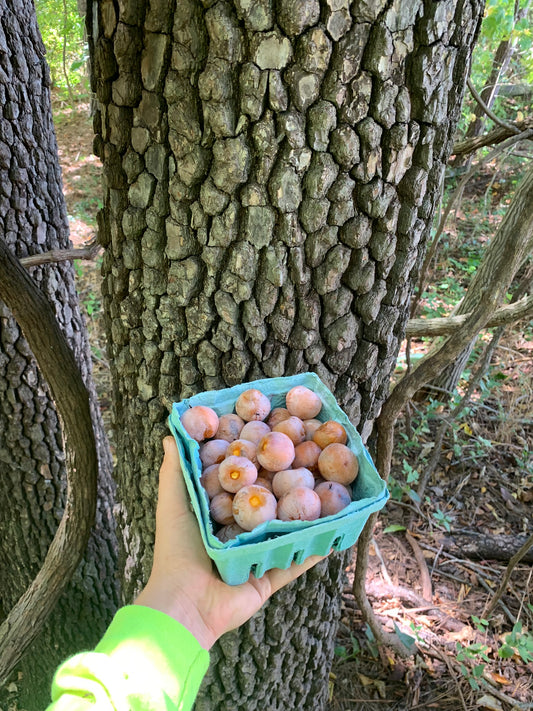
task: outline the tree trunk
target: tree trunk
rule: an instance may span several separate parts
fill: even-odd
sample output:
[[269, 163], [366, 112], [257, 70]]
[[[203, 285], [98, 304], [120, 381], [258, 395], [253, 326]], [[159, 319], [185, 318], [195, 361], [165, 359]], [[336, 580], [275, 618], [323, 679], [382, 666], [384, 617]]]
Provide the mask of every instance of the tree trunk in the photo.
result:
[[[63, 512], [66, 485], [60, 426], [51, 397], [18, 326], [2, 302], [0, 305], [0, 620], [4, 618], [38, 572]], [[49, 78], [32, 2], [18, 0], [0, 9], [0, 104], [3, 108], [0, 133], [0, 235], [18, 257], [70, 246], [69, 234], [52, 119]], [[85, 326], [78, 305], [72, 264], [63, 263], [31, 268], [31, 275], [54, 306], [58, 321], [76, 357], [92, 399], [92, 412], [100, 465], [99, 499], [96, 522], [85, 558], [47, 624], [13, 677], [18, 687], [20, 707], [31, 711], [47, 706], [52, 673], [59, 662], [69, 654], [94, 644], [105, 628], [118, 601], [115, 580], [115, 544], [112, 512], [113, 494], [111, 458], [91, 378], [91, 356]]]
[[[408, 304], [451, 146], [482, 8], [481, 2], [378, 2], [284, 1], [157, 2], [116, 5], [102, 0], [96, 24], [89, 31], [99, 109], [95, 119], [96, 145], [104, 163], [105, 191], [99, 238], [105, 246], [103, 291], [115, 391], [122, 579], [126, 601], [133, 598], [150, 571], [154, 525], [156, 473], [161, 459], [161, 438], [167, 433], [165, 401], [258, 378], [314, 370], [332, 390], [366, 440], [384, 399], [408, 315]], [[281, 593], [247, 625], [221, 640], [213, 651], [211, 669], [197, 701], [197, 710], [323, 708], [339, 609], [339, 590], [345, 556], [339, 554]]]
[[[465, 295], [454, 315], [466, 314], [473, 311], [483, 298], [484, 291], [487, 284], [501, 283], [501, 293], [505, 294], [522, 263], [530, 254], [533, 247], [533, 215], [531, 208], [533, 197], [533, 169], [530, 169], [517, 190], [502, 222], [486, 249], [482, 262], [471, 282]], [[452, 392], [456, 387], [477, 339], [477, 335], [469, 345], [458, 357], [452, 365], [447, 368], [432, 382], [433, 386]]]

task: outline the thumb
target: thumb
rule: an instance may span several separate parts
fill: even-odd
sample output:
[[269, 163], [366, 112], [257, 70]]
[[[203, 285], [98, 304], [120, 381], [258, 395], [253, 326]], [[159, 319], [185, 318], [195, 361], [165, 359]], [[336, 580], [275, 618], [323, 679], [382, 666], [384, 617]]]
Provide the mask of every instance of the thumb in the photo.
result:
[[157, 515], [158, 519], [166, 520], [173, 519], [182, 514], [189, 511], [189, 498], [182, 472], [179, 453], [174, 437], [168, 436], [163, 439], [164, 457], [159, 474], [159, 485], [157, 511]]

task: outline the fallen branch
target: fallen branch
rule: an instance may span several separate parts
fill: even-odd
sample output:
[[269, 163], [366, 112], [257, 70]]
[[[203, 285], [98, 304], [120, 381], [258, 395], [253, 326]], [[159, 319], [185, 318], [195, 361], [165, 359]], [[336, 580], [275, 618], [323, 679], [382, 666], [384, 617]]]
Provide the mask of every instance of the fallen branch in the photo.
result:
[[444, 537], [441, 542], [445, 550], [469, 559], [478, 560], [487, 560], [511, 561], [526, 545], [526, 550], [522, 552], [521, 559], [526, 563], [533, 563], [533, 543], [531, 535], [528, 539], [525, 535], [493, 535], [480, 533], [473, 531], [469, 533], [459, 533]]
[[[427, 604], [428, 601], [410, 589], [402, 586], [396, 586], [378, 582], [375, 580], [367, 585], [367, 591], [369, 596], [377, 599], [386, 599], [395, 598], [416, 605], [417, 610], [421, 610], [429, 611], [435, 614], [444, 627], [450, 631], [459, 632], [468, 626], [441, 610], [437, 605]], [[409, 611], [408, 607], [405, 611]]]
[[491, 679], [489, 675], [484, 674], [480, 681], [482, 686], [487, 689], [498, 699], [509, 705], [514, 711], [530, 711], [533, 707], [533, 703], [521, 702], [503, 693]]
[[49, 614], [70, 580], [84, 554], [95, 515], [98, 466], [96, 448], [89, 406], [89, 397], [73, 354], [59, 327], [49, 302], [11, 252], [4, 241], [0, 238], [0, 295], [18, 322], [49, 386], [61, 421], [67, 468], [67, 494], [64, 513], [41, 569], [30, 586], [14, 606], [0, 627], [0, 686], [21, 658], [25, 650], [39, 633]]

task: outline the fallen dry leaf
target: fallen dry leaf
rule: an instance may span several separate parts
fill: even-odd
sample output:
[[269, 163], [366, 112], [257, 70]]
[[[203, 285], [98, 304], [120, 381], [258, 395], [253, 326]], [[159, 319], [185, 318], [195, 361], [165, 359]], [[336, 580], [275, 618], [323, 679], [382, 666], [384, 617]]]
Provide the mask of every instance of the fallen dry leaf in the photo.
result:
[[490, 711], [502, 711], [503, 708], [499, 700], [492, 696], [487, 694], [480, 698], [477, 703], [479, 708], [487, 709]]
[[487, 676], [488, 676], [495, 682], [502, 685], [508, 685], [512, 684], [512, 682], [502, 675], [496, 672], [487, 672]]

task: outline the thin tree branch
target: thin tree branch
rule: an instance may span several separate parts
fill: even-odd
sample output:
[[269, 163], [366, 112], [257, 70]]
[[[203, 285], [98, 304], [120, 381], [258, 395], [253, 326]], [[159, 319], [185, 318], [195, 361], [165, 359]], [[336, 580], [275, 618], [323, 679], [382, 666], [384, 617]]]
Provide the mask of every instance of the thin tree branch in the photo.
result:
[[44, 264], [79, 259], [91, 260], [95, 258], [100, 250], [100, 246], [94, 237], [83, 247], [79, 248], [51, 250], [42, 253], [21, 258], [20, 261], [21, 265], [27, 268]]
[[461, 140], [454, 144], [452, 153], [456, 156], [472, 153], [485, 146], [497, 145], [517, 133], [511, 129], [512, 125], [522, 133], [531, 129], [533, 124], [530, 118], [521, 122], [505, 127], [499, 126], [485, 134], [478, 136]]
[[475, 88], [470, 78], [468, 78], [467, 83], [468, 87], [474, 98], [489, 118], [491, 118], [495, 123], [504, 128], [505, 128], [515, 135], [521, 132], [519, 128], [500, 119], [493, 112], [485, 103]]
[[[426, 319], [422, 318], [412, 319], [409, 320], [406, 327], [406, 337], [437, 336], [451, 334], [454, 330], [463, 325], [470, 314], [462, 314], [460, 315]], [[486, 323], [486, 328], [499, 327], [515, 322], [530, 315], [533, 311], [533, 293], [512, 304], [507, 304], [497, 309], [494, 314]]]
[[528, 552], [533, 545], [533, 532], [521, 547], [512, 557], [509, 561], [504, 576], [500, 585], [494, 595], [484, 615], [485, 619], [491, 615], [499, 601], [505, 591], [513, 570], [520, 561]]
[[89, 406], [89, 397], [74, 357], [59, 327], [51, 305], [1, 238], [0, 240], [0, 295], [18, 322], [49, 386], [61, 421], [67, 463], [67, 493], [64, 513], [41, 569], [32, 583], [12, 609], [0, 627], [0, 684], [2, 684], [21, 658], [25, 650], [38, 634], [52, 609], [74, 573], [85, 551], [95, 514], [97, 475], [98, 468], [96, 447]]

